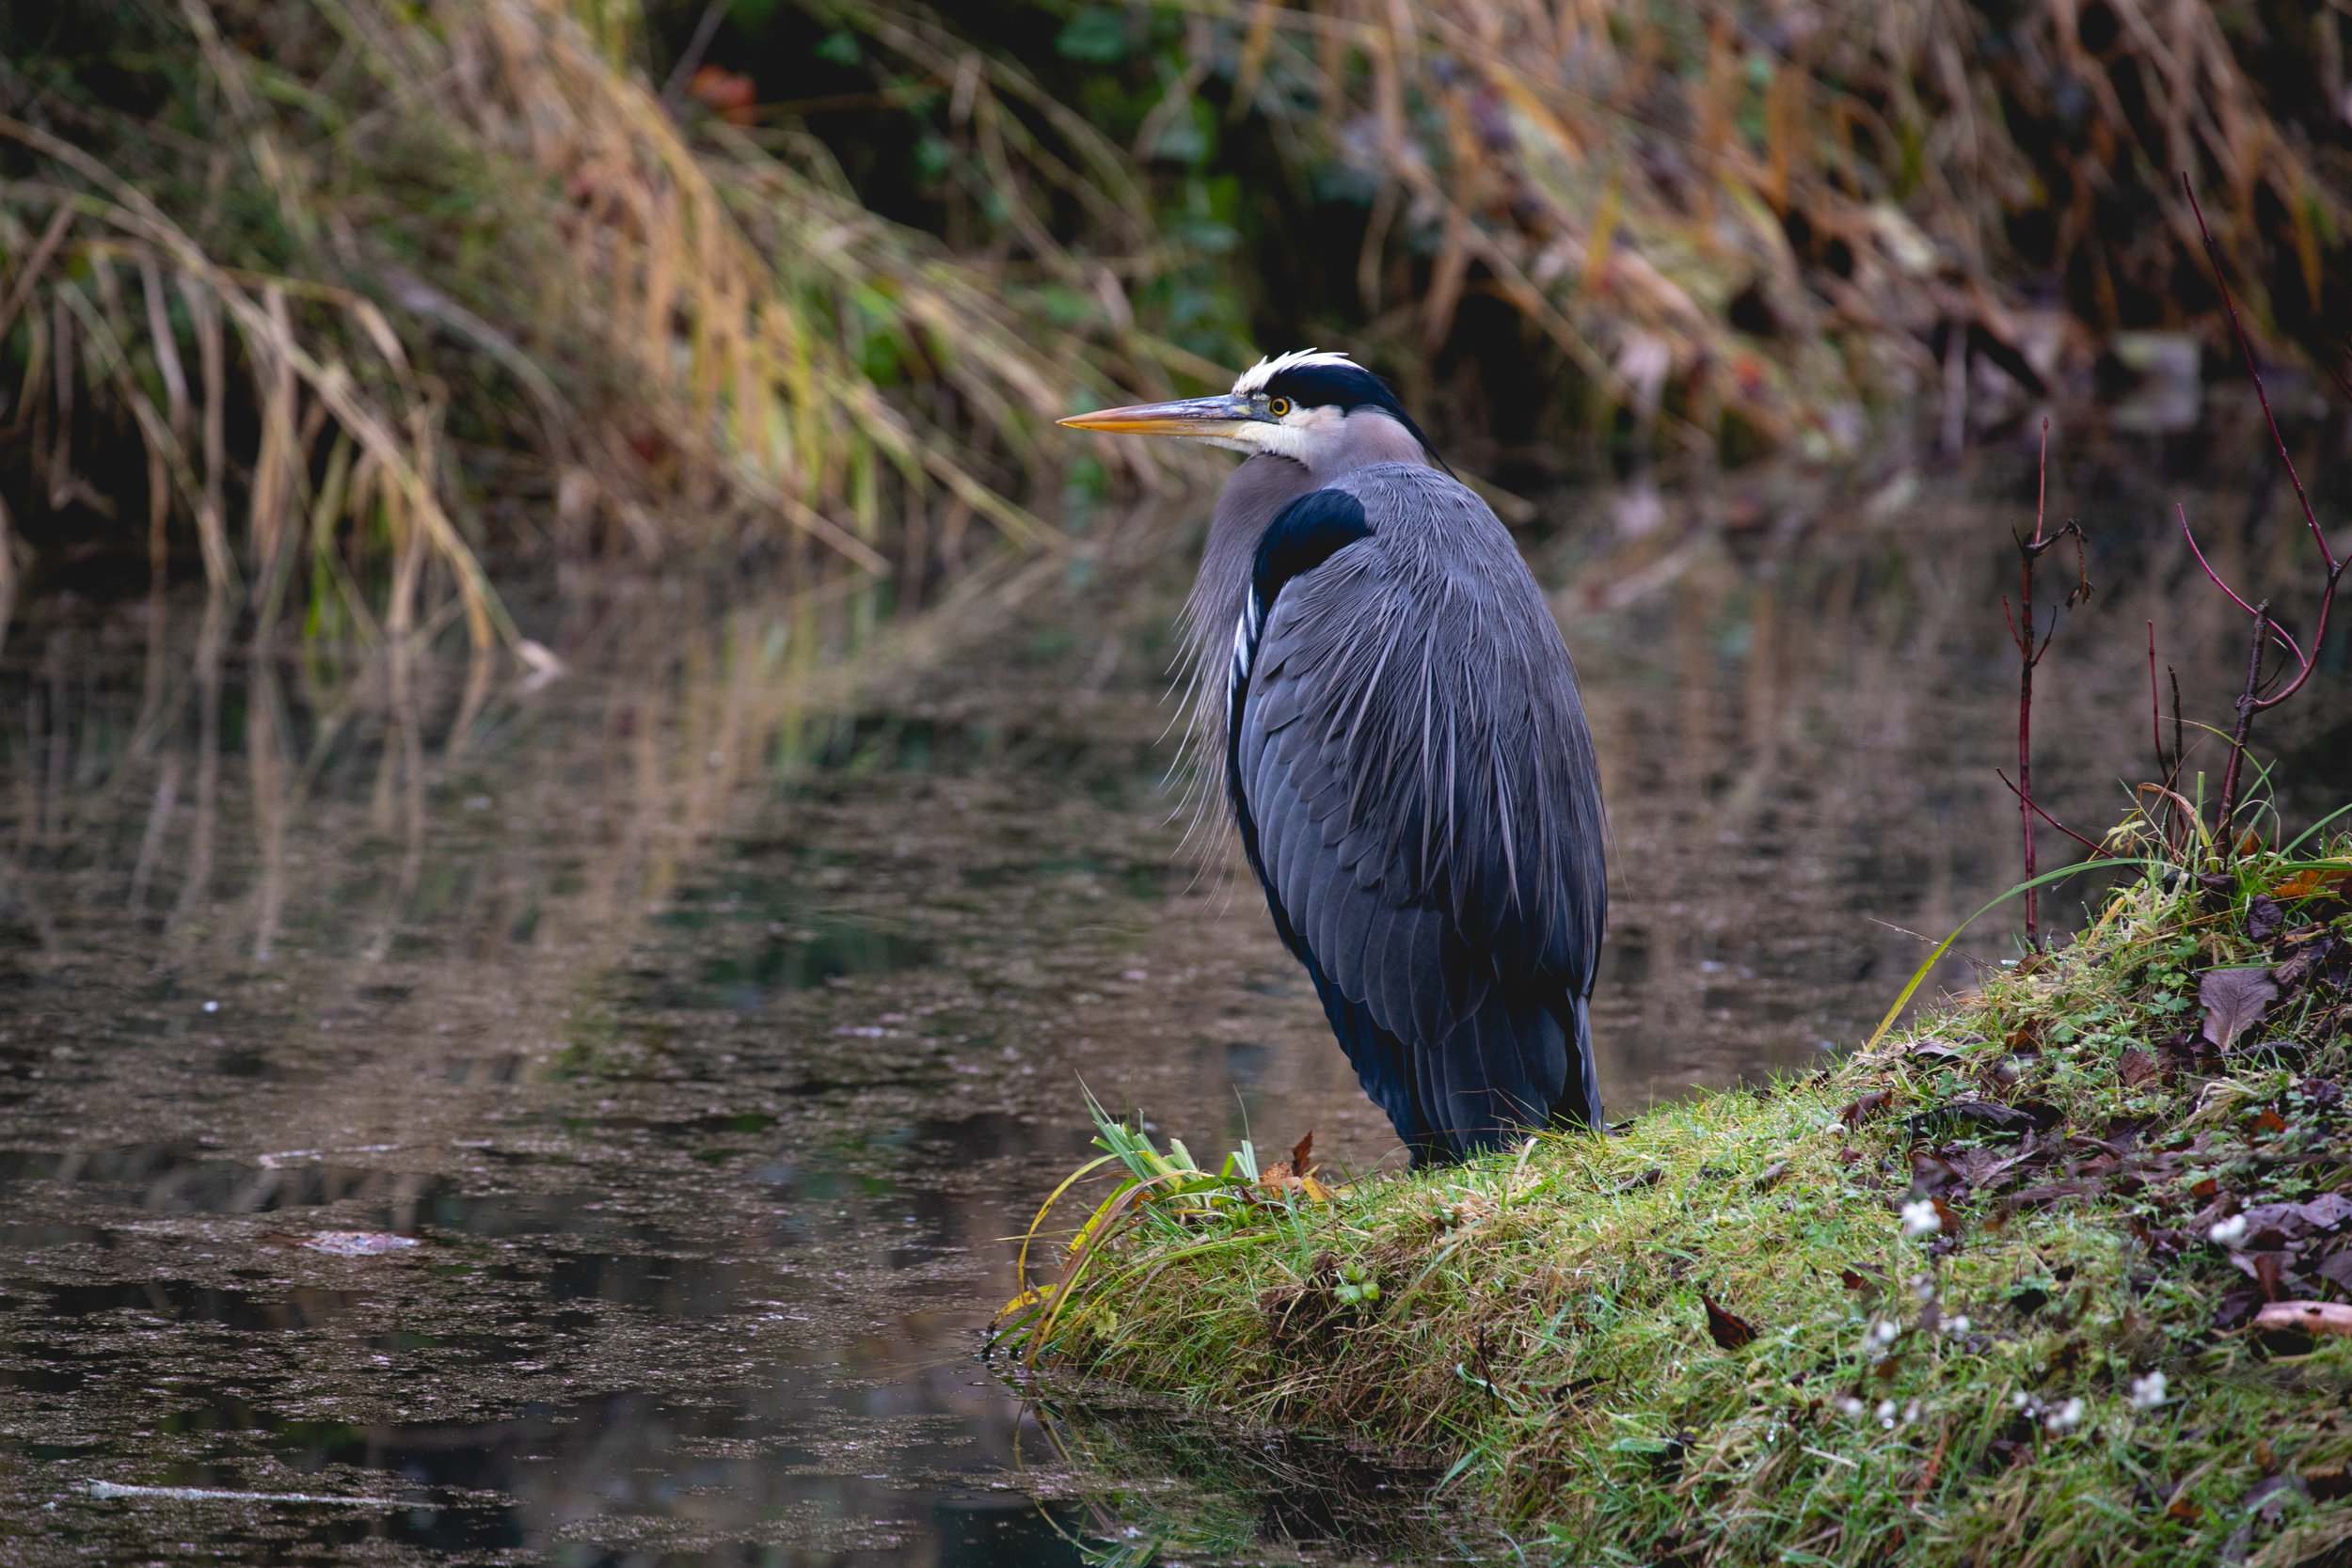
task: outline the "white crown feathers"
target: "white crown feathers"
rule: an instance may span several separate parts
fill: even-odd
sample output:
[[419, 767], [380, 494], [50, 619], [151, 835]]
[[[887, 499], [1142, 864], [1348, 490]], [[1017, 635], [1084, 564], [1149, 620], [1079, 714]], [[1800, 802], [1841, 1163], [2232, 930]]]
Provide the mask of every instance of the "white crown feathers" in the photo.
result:
[[1327, 352], [1310, 348], [1263, 358], [1238, 377], [1232, 388], [1232, 393], [1245, 395], [1262, 390], [1273, 377], [1288, 370], [1307, 366], [1353, 365], [1347, 353], [1335, 351]]

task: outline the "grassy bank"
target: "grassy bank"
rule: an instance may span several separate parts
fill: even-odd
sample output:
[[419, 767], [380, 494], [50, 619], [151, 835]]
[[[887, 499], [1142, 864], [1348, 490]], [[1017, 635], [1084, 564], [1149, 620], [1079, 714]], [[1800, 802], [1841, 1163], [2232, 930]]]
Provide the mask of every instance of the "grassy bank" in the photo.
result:
[[1456, 1483], [1561, 1561], [2306, 1561], [2352, 1532], [2352, 1430], [2340, 1414], [2352, 1381], [2352, 1341], [2263, 1322], [2265, 1302], [2344, 1300], [2352, 1266], [2352, 1148], [2341, 1080], [2351, 1068], [2352, 841], [2321, 859], [2253, 854], [2202, 879], [2148, 874], [2112, 895], [2082, 936], [2057, 953], [1988, 971], [1980, 993], [1810, 1078], [1658, 1108], [1612, 1137], [1554, 1136], [1462, 1168], [1353, 1184], [1327, 1199], [1280, 1166], [1253, 1179], [1248, 1150], [1214, 1178], [1107, 1129], [1130, 1175], [1009, 1326], [1009, 1340], [1057, 1370], [1183, 1395], [1252, 1425], [1319, 1428], [1448, 1453]]

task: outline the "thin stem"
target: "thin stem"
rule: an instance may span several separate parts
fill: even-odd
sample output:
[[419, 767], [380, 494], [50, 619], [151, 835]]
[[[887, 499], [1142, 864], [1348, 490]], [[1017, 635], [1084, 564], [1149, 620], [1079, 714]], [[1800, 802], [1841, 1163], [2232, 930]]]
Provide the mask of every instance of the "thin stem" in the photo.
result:
[[2032, 642], [2033, 610], [2032, 594], [2034, 565], [2042, 549], [2045, 512], [2048, 420], [2042, 420], [2035, 531], [2031, 544], [2021, 545], [2021, 588], [2017, 621], [2023, 624], [2022, 637], [2011, 627], [2021, 654], [2018, 730], [2018, 783], [2012, 787], [2019, 800], [2026, 893], [2024, 913], [2027, 946], [2039, 948], [2038, 889], [2032, 885], [2037, 873], [2035, 811], [2031, 798], [2031, 713], [2034, 670], [2039, 658]]
[[2185, 760], [2184, 726], [2182, 717], [2182, 702], [2176, 669], [2167, 665], [2167, 675], [2171, 693], [2171, 707], [2173, 736], [2173, 756], [2172, 772], [2167, 775], [2167, 787], [2177, 782], [2177, 775]]
[[2182, 175], [2184, 188], [2191, 206], [2234, 333], [2252, 380], [2271, 435], [2309, 527], [2332, 578], [2338, 564], [2328, 546], [2275, 419], [2249, 341], [2241, 324], [2226, 277], [2220, 255], [2207, 227], [2187, 173]]
[[2096, 853], [2104, 851], [2104, 847], [2067, 826], [2053, 816], [2038, 803], [2026, 801], [2017, 785], [2011, 783], [2004, 770], [1996, 768], [1996, 775], [2006, 786], [2043, 822]]
[[2259, 687], [2263, 649], [2268, 620], [2266, 600], [2253, 608], [2254, 629], [2250, 640], [2247, 677], [2236, 705], [2236, 719], [2217, 812], [2216, 826], [2226, 854], [2233, 842], [2232, 828], [2247, 740], [2252, 716], [2259, 706], [2256, 696]]
[[699, 21], [687, 47], [677, 59], [659, 96], [659, 101], [665, 111], [675, 117], [686, 86], [702, 62], [705, 55], [728, 9], [727, 0], [711, 0]]
[[[2316, 624], [2312, 633], [2314, 654], [2322, 648], [2328, 634], [2328, 625], [2340, 581], [2345, 568], [2345, 562], [2339, 562], [2331, 568], [2319, 609]], [[2317, 667], [2315, 659], [2302, 659], [2297, 649], [2300, 667], [2295, 679], [2282, 689], [2265, 698], [2258, 699], [2254, 705], [2258, 709], [2275, 706], [2295, 695]]]
[[2152, 740], [2157, 773], [2169, 775], [2162, 736], [2160, 699], [2156, 672], [2156, 662], [2153, 621], [2147, 622], [2147, 654], [2151, 698]]
[[[2250, 615], [2256, 614], [2255, 607], [2240, 597], [2210, 565], [2194, 538], [2185, 518], [2185, 509], [2176, 502], [2176, 512], [2180, 517], [2185, 536], [2199, 564], [2208, 578], [2239, 608]], [[2291, 635], [2272, 623], [2270, 632], [2296, 660], [2299, 668], [2307, 672], [2310, 667], [2299, 647]]]

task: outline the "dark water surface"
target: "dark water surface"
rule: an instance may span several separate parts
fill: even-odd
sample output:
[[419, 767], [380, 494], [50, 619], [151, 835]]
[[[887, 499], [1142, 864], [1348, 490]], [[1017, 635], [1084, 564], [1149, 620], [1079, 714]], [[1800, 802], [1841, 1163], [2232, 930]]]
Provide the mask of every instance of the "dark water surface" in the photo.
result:
[[[1427, 1500], [1415, 1459], [1080, 1401], [1038, 1417], [977, 1353], [1035, 1204], [1089, 1149], [1079, 1085], [1208, 1151], [1298, 1135], [1359, 1170], [1396, 1154], [1222, 846], [1186, 841], [1168, 779], [1167, 633], [1199, 504], [1170, 503], [1088, 527], [1082, 546], [908, 633], [868, 627], [870, 605], [775, 600], [685, 578], [516, 606], [570, 670], [533, 686], [502, 666], [481, 685], [448, 638], [408, 659], [257, 637], [241, 609], [44, 596], [19, 606], [0, 668], [0, 1527], [8, 1561], [487, 1561], [1006, 1565], [1112, 1560], [1427, 1560], [1508, 1554], [1501, 1540]], [[1611, 789], [1617, 885], [1598, 1018], [1611, 1109], [1819, 1060], [1867, 1032], [1925, 947], [2016, 876], [2015, 809], [1989, 769], [2014, 755], [2014, 664], [1998, 639], [2025, 471], [2011, 455], [1963, 476], [1771, 474], [1668, 504], [1656, 523], [1594, 498], [1524, 531], [1582, 670]], [[2143, 621], [2156, 620], [2198, 713], [2216, 717], [2237, 631], [2163, 531], [2164, 454], [2128, 451], [2081, 468], [2056, 502], [2092, 524], [2098, 598], [2064, 628], [2044, 670], [2037, 762], [2055, 810], [2104, 829], [2147, 746]], [[2309, 807], [2352, 786], [2352, 717], [2338, 639], [2309, 706], [2270, 727]], [[2284, 510], [2181, 488], [2214, 518], [2217, 564], [2272, 590], [2297, 559]], [[852, 690], [826, 651], [853, 635], [891, 664]], [[340, 1231], [412, 1241], [371, 1256], [317, 1250]], [[2014, 927], [1988, 921], [1974, 954], [1999, 957]]]

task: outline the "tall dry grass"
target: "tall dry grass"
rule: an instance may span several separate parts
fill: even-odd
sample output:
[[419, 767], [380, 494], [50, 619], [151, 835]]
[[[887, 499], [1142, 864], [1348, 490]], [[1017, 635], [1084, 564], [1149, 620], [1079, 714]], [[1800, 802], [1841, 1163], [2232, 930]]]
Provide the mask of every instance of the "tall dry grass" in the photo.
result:
[[[265, 619], [299, 604], [309, 630], [403, 639], [461, 615], [477, 650], [519, 641], [484, 562], [525, 546], [654, 559], [686, 550], [785, 555], [813, 581], [897, 579], [900, 606], [974, 561], [1067, 544], [1019, 498], [1057, 468], [1038, 434], [1073, 405], [1168, 385], [1168, 367], [1202, 368], [1141, 333], [1049, 320], [983, 258], [957, 258], [856, 202], [821, 146], [801, 138], [774, 150], [675, 112], [639, 64], [637, 7], [519, 0], [414, 9], [373, 0], [293, 0], [222, 7], [184, 0], [155, 23], [187, 53], [162, 109], [141, 119], [0, 79], [13, 115], [0, 116], [0, 356], [9, 436], [27, 439], [30, 499], [68, 519], [142, 506], [157, 592], [177, 551], [191, 544], [215, 591], [244, 593]], [[1126, 214], [1140, 244], [1151, 228], [1106, 161], [1067, 178]], [[498, 522], [501, 488], [551, 500], [514, 527]], [[0, 548], [0, 618], [25, 562], [22, 548]]]
[[1712, 446], [1731, 415], [1769, 443], [1850, 449], [1867, 409], [1965, 390], [1972, 361], [1988, 361], [2036, 396], [2122, 326], [2215, 327], [2196, 223], [2179, 184], [2188, 175], [2233, 214], [2220, 241], [2268, 326], [2340, 360], [2325, 270], [2345, 230], [2334, 99], [2296, 123], [2286, 80], [2259, 81], [2246, 56], [2310, 60], [2313, 89], [2342, 85], [2342, 50], [2332, 12], [2287, 22], [2254, 5], [2166, 5], [2148, 0], [2032, 0], [2009, 14], [1954, 0], [1887, 6], [1646, 4], [1609, 0], [1180, 0], [1196, 18], [1197, 69], [1170, 83], [1171, 98], [1229, 81], [1234, 106], [1263, 114], [1375, 187], [1358, 283], [1376, 327], [1436, 354], [1470, 288], [1496, 293], [1636, 420]]
[[[804, 0], [803, 9], [865, 40], [896, 101], [956, 136], [992, 215], [956, 247], [875, 214], [823, 141], [788, 115], [744, 129], [656, 83], [664, 54], [638, 0], [497, 0], [419, 8], [373, 0], [135, 0], [119, 51], [155, 85], [135, 112], [12, 67], [0, 77], [0, 470], [24, 534], [143, 527], [158, 582], [178, 556], [318, 635], [408, 636], [460, 616], [478, 648], [514, 641], [489, 564], [522, 556], [780, 556], [863, 607], [916, 606], [976, 562], [1068, 546], [1037, 508], [1070, 452], [1043, 434], [1070, 407], [1198, 386], [1221, 371], [1137, 324], [1130, 295], [1208, 260], [1166, 225], [1165, 135], [1211, 103], [1267, 121], [1291, 173], [1347, 176], [1368, 201], [1349, 336], [1408, 372], [1440, 355], [1474, 292], [1502, 298], [1646, 451], [1791, 444], [1822, 457], [1855, 448], [1877, 413], [1940, 400], [1951, 441], [1986, 411], [1980, 382], [2026, 399], [2060, 386], [2121, 326], [2208, 325], [2182, 171], [2203, 184], [2259, 325], [2332, 355], [2345, 208], [2330, 133], [2247, 61], [2300, 41], [2318, 89], [2341, 90], [2343, 45], [2328, 17], [2288, 24], [2259, 7], [2033, 0], [2001, 21], [1962, 0], [1878, 8], [1672, 6], [1613, 0], [1173, 0], [1182, 40], [1151, 57], [1158, 98], [1116, 139], [988, 40], [985, 15], [950, 24], [911, 0]], [[1168, 458], [1128, 442], [1086, 453], [1126, 470]], [[0, 630], [28, 554], [0, 548]], [[1247, 250], [1214, 264], [1245, 282]]]

